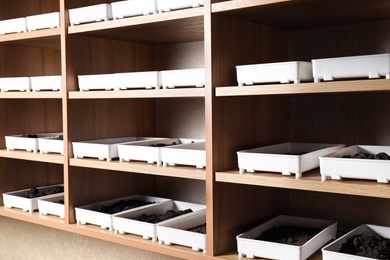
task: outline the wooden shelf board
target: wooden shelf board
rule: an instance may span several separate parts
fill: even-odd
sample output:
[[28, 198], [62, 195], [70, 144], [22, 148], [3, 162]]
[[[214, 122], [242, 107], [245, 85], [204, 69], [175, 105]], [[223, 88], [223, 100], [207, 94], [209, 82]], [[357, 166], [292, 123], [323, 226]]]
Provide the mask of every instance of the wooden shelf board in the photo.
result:
[[62, 97], [62, 92], [60, 91], [40, 91], [34, 92], [14, 91], [11, 91], [7, 92], [0, 92], [0, 99], [61, 99]]
[[91, 168], [108, 170], [137, 173], [157, 175], [160, 176], [175, 177], [191, 179], [202, 180], [206, 180], [206, 169], [198, 169], [194, 167], [184, 166], [158, 166], [155, 164], [151, 164], [144, 162], [124, 162], [120, 163], [118, 160], [109, 162], [96, 159], [78, 159], [70, 158], [70, 165], [73, 166]]
[[242, 96], [265, 95], [289, 95], [302, 94], [339, 93], [362, 92], [371, 92], [390, 91], [390, 80], [386, 79], [374, 79], [370, 80], [362, 80], [340, 81], [333, 81], [316, 83], [284, 84], [257, 85], [249, 86], [244, 86], [216, 87], [216, 96]]
[[106, 99], [129, 98], [164, 98], [187, 97], [205, 97], [205, 88], [175, 88], [177, 89], [143, 90], [132, 90], [110, 91], [73, 91], [69, 92], [69, 99]]
[[4, 149], [0, 149], [0, 157], [5, 158], [16, 159], [33, 161], [51, 163], [59, 164], [63, 164], [64, 162], [64, 158], [62, 155], [58, 154], [43, 154], [24, 151], [16, 150], [12, 151], [8, 151]]
[[149, 15], [132, 17], [121, 19], [77, 25], [68, 27], [69, 34], [81, 34], [91, 36], [115, 39], [119, 40], [145, 42], [150, 43], [174, 43], [181, 42], [200, 41], [204, 39], [204, 7], [199, 7]]
[[29, 46], [40, 46], [46, 48], [60, 49], [60, 40], [61, 28], [53, 28], [51, 29], [47, 29], [32, 31], [31, 32], [17, 33], [1, 35], [0, 38], [0, 43], [19, 44]]
[[295, 175], [289, 176], [284, 176], [280, 173], [257, 172], [253, 173], [246, 173], [240, 174], [238, 170], [233, 170], [216, 173], [216, 182], [223, 182], [241, 184], [263, 186], [270, 187], [291, 189], [311, 191], [332, 193], [361, 196], [384, 198], [390, 198], [390, 184], [377, 183], [376, 181], [370, 181], [353, 179], [331, 180], [321, 181], [321, 176], [318, 168], [311, 171], [303, 173], [301, 179], [296, 179]]

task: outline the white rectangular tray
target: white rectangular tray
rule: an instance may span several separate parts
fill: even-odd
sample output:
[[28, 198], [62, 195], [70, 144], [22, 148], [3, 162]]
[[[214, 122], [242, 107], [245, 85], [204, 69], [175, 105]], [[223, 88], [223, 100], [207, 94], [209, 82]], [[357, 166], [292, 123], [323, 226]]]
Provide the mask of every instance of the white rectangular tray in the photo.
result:
[[[77, 223], [85, 225], [86, 224], [90, 224], [99, 226], [104, 229], [113, 230], [113, 222], [112, 218], [116, 215], [125, 212], [129, 212], [136, 209], [145, 208], [161, 203], [164, 203], [170, 201], [170, 199], [149, 196], [139, 195], [130, 196], [114, 199], [104, 201], [90, 204], [78, 207], [75, 207], [75, 211]], [[109, 214], [98, 211], [99, 206], [110, 206], [122, 200], [137, 200], [151, 202], [155, 203], [135, 208], [113, 214]]]
[[112, 19], [112, 12], [111, 5], [109, 4], [100, 4], [96, 5], [88, 6], [78, 8], [70, 9], [69, 10], [69, 15], [70, 25], [72, 26], [84, 23], [94, 22], [107, 21], [111, 19]]
[[385, 238], [390, 239], [390, 228], [388, 227], [379, 226], [375, 225], [363, 224], [334, 241], [326, 246], [322, 248], [322, 252], [323, 260], [368, 260], [373, 258], [370, 258], [359, 256], [342, 253], [339, 252], [341, 248], [342, 244], [343, 244], [351, 237], [361, 234], [366, 231], [371, 231]]
[[295, 61], [288, 62], [284, 62], [270, 63], [250, 65], [244, 65], [236, 66], [237, 80], [239, 86], [252, 85], [258, 83], [271, 83], [273, 82], [288, 83], [292, 82], [296, 84], [302, 81], [313, 81], [312, 68], [311, 62]]
[[0, 88], [2, 92], [11, 91], [30, 91], [31, 89], [31, 82], [30, 77], [8, 77], [6, 78], [0, 78]]
[[[290, 260], [302, 260], [306, 259], [329, 241], [336, 238], [337, 228], [337, 222], [326, 220], [299, 217], [283, 215], [281, 215], [237, 236], [237, 245], [239, 257], [245, 256], [249, 258], [259, 257], [264, 258]], [[254, 239], [259, 236], [264, 232], [274, 227], [283, 226], [289, 226], [294, 225], [299, 227], [312, 228], [318, 228], [323, 230], [303, 245], [301, 246], [290, 245], [279, 243], [275, 243], [267, 241], [258, 240]]]
[[33, 91], [50, 90], [56, 91], [62, 89], [62, 85], [61, 80], [62, 80], [61, 76], [56, 76], [35, 76], [30, 78], [31, 80], [31, 87]]
[[161, 83], [164, 89], [170, 88], [181, 87], [204, 87], [205, 85], [205, 70], [202, 68], [198, 69], [193, 69], [173, 70], [169, 70], [161, 71]]
[[[205, 209], [205, 205], [198, 204], [179, 201], [168, 201], [168, 202], [157, 204], [150, 207], [136, 210], [130, 212], [126, 212], [113, 216], [113, 225], [115, 232], [119, 232], [120, 234], [129, 233], [142, 236], [146, 239], [151, 239], [156, 242], [158, 236], [156, 224], [139, 221], [132, 219], [141, 215], [144, 214], [148, 215], [153, 214], [164, 214], [168, 210], [172, 210], [177, 211], [181, 210], [190, 209], [194, 212]], [[188, 215], [187, 214], [174, 218], [176, 219]], [[158, 224], [162, 224], [166, 221], [163, 221]]]
[[344, 147], [346, 145], [338, 144], [327, 144], [305, 143], [299, 143], [289, 142], [279, 144], [256, 148], [237, 152], [238, 158], [238, 165], [240, 173], [247, 172], [261, 171], [280, 172], [284, 175], [288, 175], [295, 174], [296, 178], [301, 178], [302, 173], [310, 170], [319, 167], [319, 157], [333, 152]]
[[59, 28], [60, 26], [60, 13], [58, 12], [51, 12], [53, 13], [48, 13], [44, 14], [29, 16], [26, 17], [27, 26], [27, 30], [30, 31], [41, 29], [55, 28]]
[[97, 158], [100, 160], [105, 160], [110, 161], [115, 158], [119, 158], [118, 149], [118, 144], [125, 143], [130, 143], [143, 140], [159, 140], [162, 138], [140, 137], [121, 137], [119, 138], [113, 138], [101, 139], [82, 141], [72, 142], [73, 152], [74, 158], [81, 158], [88, 157]]
[[312, 59], [313, 67], [313, 74], [315, 82], [319, 82], [322, 80], [326, 81], [330, 81], [336, 79], [359, 78], [378, 78], [382, 76], [386, 76], [386, 79], [390, 79], [390, 54], [386, 54], [366, 55], [356, 56], [340, 57], [336, 58], [320, 59]]
[[359, 152], [374, 154], [384, 152], [390, 155], [390, 146], [381, 146], [359, 145], [353, 145], [330, 154], [326, 155], [320, 157], [320, 169], [322, 180], [325, 181], [329, 177], [332, 179], [339, 180], [343, 178], [351, 178], [371, 180], [377, 180], [377, 182], [388, 183], [390, 179], [390, 160], [357, 159], [349, 158], [342, 158], [343, 156], [348, 154], [352, 156]]
[[161, 152], [161, 147], [153, 146], [159, 144], [167, 144], [169, 145], [173, 143], [180, 144], [195, 142], [199, 142], [201, 140], [193, 139], [171, 138], [164, 138], [166, 139], [152, 140], [142, 141], [127, 143], [123, 143], [118, 146], [118, 150], [120, 162], [127, 161], [133, 161], [131, 160], [140, 161], [145, 161], [149, 163], [157, 163], [157, 165], [161, 165], [162, 161]]
[[204, 0], [157, 0], [158, 4], [158, 8], [159, 12], [167, 12], [173, 10], [181, 9], [186, 8], [192, 8], [202, 6], [204, 5]]
[[0, 35], [2, 35], [10, 33], [14, 33], [25, 32], [27, 31], [27, 27], [26, 18], [22, 17], [24, 18], [19, 18], [4, 20], [0, 21]]
[[206, 223], [206, 209], [200, 210], [190, 214], [186, 214], [179, 218], [175, 218], [170, 220], [163, 221], [165, 222], [161, 224], [157, 224], [157, 231], [158, 239], [160, 244], [168, 244], [166, 245], [176, 244], [189, 247], [196, 251], [202, 250], [206, 254], [206, 234], [189, 231], [187, 229], [202, 225]]
[[54, 153], [59, 153], [63, 155], [64, 151], [63, 138], [63, 133], [59, 133], [56, 135], [46, 137], [38, 138], [38, 146], [41, 154]]
[[[62, 219], [66, 218], [65, 217], [64, 196], [62, 195], [58, 195], [53, 197], [47, 198], [38, 199], [38, 209], [40, 214], [45, 215], [53, 215], [58, 216]], [[59, 202], [62, 201], [62, 203]]]
[[115, 89], [120, 90], [141, 88], [152, 89], [152, 88], [159, 89], [161, 85], [160, 74], [160, 72], [156, 71], [148, 71], [146, 72], [135, 72], [119, 73], [115, 73], [114, 78], [115, 76], [116, 85]]
[[168, 165], [172, 166], [176, 165], [184, 165], [195, 166], [198, 168], [202, 168], [206, 167], [206, 159], [205, 146], [205, 142], [193, 142], [195, 143], [190, 143], [178, 145], [173, 146], [161, 147], [161, 158], [164, 166]]
[[[3, 197], [4, 207], [7, 208], [19, 208], [23, 210], [24, 211], [29, 211], [31, 214], [33, 211], [38, 209], [38, 199], [49, 198], [64, 194], [63, 192], [39, 197], [35, 198], [26, 198], [25, 195], [26, 192], [30, 191], [30, 189], [25, 189], [21, 190], [3, 193]], [[38, 191], [45, 192], [56, 186], [63, 186], [63, 184], [59, 184], [55, 185], [51, 185], [47, 186], [37, 187]]]
[[29, 137], [26, 134], [20, 135], [5, 136], [5, 140], [7, 151], [11, 151], [16, 149], [25, 150], [30, 152], [37, 153], [38, 150], [40, 150], [38, 139], [40, 138], [58, 136], [62, 134], [63, 133], [40, 133], [38, 134], [33, 134], [37, 137]]
[[116, 85], [116, 81], [115, 74], [96, 74], [94, 75], [79, 75], [78, 78], [78, 82], [80, 91], [97, 90], [111, 90], [115, 89]]
[[113, 19], [120, 19], [122, 18], [136, 16], [152, 14], [156, 14], [158, 10], [157, 7], [157, 0], [129, 0], [127, 1], [123, 1], [115, 2], [111, 3], [112, 9], [112, 13]]

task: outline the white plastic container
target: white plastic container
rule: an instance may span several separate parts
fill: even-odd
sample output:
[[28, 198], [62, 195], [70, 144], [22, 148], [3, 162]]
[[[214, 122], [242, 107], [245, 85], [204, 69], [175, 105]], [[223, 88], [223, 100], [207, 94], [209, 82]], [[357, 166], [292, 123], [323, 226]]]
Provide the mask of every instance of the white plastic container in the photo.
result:
[[19, 135], [5, 136], [5, 140], [7, 151], [11, 151], [16, 149], [25, 150], [29, 152], [37, 153], [39, 149], [39, 144], [38, 139], [40, 138], [57, 136], [61, 134], [62, 133], [41, 133], [39, 134], [31, 134], [35, 136], [35, 137], [30, 136], [25, 134], [23, 135]]
[[252, 85], [258, 83], [270, 83], [274, 82], [287, 83], [293, 82], [296, 84], [302, 81], [313, 81], [312, 66], [311, 62], [295, 61], [289, 62], [282, 62], [261, 64], [236, 66], [237, 80], [239, 86]]
[[[26, 198], [25, 196], [26, 192], [30, 191], [30, 189], [23, 189], [25, 190], [20, 190], [16, 191], [3, 193], [3, 197], [4, 207], [7, 208], [18, 208], [23, 210], [24, 211], [29, 211], [31, 214], [33, 211], [38, 209], [38, 199], [43, 199], [55, 197], [59, 195], [63, 195], [65, 193], [59, 193], [48, 195], [43, 196], [35, 198]], [[54, 185], [38, 187], [36, 188], [41, 192], [45, 192], [57, 186], [63, 186], [63, 184], [56, 184], [58, 185]]]
[[204, 0], [157, 0], [158, 4], [158, 8], [159, 12], [167, 12], [173, 10], [188, 8], [190, 8], [199, 7], [204, 5]]
[[146, 72], [136, 72], [120, 73], [116, 73], [115, 76], [115, 81], [116, 85], [115, 89], [119, 90], [132, 89], [140, 88], [153, 89], [151, 88], [159, 89], [161, 85], [160, 74], [160, 72], [156, 71], [150, 71]]
[[40, 214], [45, 215], [53, 215], [58, 216], [62, 219], [66, 218], [65, 217], [64, 196], [62, 195], [58, 195], [53, 197], [47, 198], [38, 199], [38, 209]]
[[206, 224], [206, 210], [200, 210], [190, 214], [186, 214], [180, 217], [165, 221], [161, 224], [157, 224], [157, 232], [159, 243], [168, 245], [175, 244], [190, 247], [195, 251], [199, 251], [202, 250], [206, 254], [206, 234], [199, 233], [190, 231], [187, 230], [201, 225]]
[[60, 26], [60, 13], [58, 12], [51, 12], [53, 13], [48, 13], [44, 14], [29, 16], [26, 17], [27, 26], [27, 30], [30, 31], [38, 30], [38, 29], [59, 28]]
[[390, 146], [380, 146], [358, 145], [350, 146], [330, 154], [326, 155], [320, 157], [320, 171], [323, 182], [329, 177], [334, 180], [340, 180], [343, 178], [351, 178], [371, 180], [375, 180], [381, 183], [388, 183], [390, 179], [390, 160], [357, 159], [351, 158], [341, 158], [347, 154], [352, 156], [359, 152], [362, 152], [372, 154], [377, 154], [381, 152], [384, 152], [390, 155]]
[[205, 85], [205, 71], [202, 67], [202, 69], [193, 69], [173, 70], [169, 70], [161, 71], [161, 82], [164, 89], [170, 88], [181, 87], [204, 87]]
[[178, 145], [173, 146], [161, 147], [161, 158], [164, 166], [171, 165], [169, 166], [180, 165], [184, 165], [195, 166], [198, 168], [202, 168], [206, 167], [206, 159], [205, 146], [205, 142], [197, 142], [193, 143], [189, 143]]
[[158, 10], [157, 7], [157, 0], [129, 0], [127, 1], [123, 1], [115, 2], [111, 3], [112, 9], [112, 13], [113, 19], [123, 19], [121, 18], [136, 16], [152, 14], [156, 14]]
[[35, 77], [31, 77], [31, 87], [33, 91], [50, 90], [57, 91], [62, 89], [61, 76], [33, 76]]
[[118, 150], [120, 162], [127, 161], [133, 161], [131, 160], [140, 161], [145, 161], [149, 163], [157, 163], [157, 165], [161, 165], [162, 160], [161, 153], [161, 144], [170, 145], [176, 142], [176, 145], [194, 142], [198, 142], [201, 140], [193, 139], [186, 139], [172, 138], [174, 139], [164, 138], [166, 139], [142, 141], [127, 143], [123, 143], [118, 145]]
[[115, 89], [116, 83], [115, 84], [116, 81], [115, 74], [97, 74], [93, 75], [79, 75], [78, 78], [79, 87], [80, 91], [97, 90], [111, 90]]
[[78, 8], [73, 9], [69, 9], [69, 18], [71, 26], [72, 26], [84, 23], [94, 22], [107, 21], [111, 19], [112, 19], [112, 12], [111, 5], [109, 4], [97, 4], [99, 5], [95, 5]]
[[30, 77], [8, 77], [6, 78], [0, 78], [0, 88], [2, 92], [13, 91], [30, 91], [31, 89], [31, 82]]
[[378, 78], [382, 76], [386, 77], [386, 79], [390, 79], [390, 54], [385, 54], [367, 55], [322, 59], [312, 59], [313, 67], [313, 74], [315, 82], [319, 82], [322, 80], [326, 81], [330, 81], [336, 79], [361, 78]]
[[[90, 204], [78, 207], [75, 207], [75, 211], [77, 223], [85, 225], [86, 224], [90, 224], [99, 226], [103, 229], [107, 229], [112, 230], [113, 228], [113, 222], [112, 218], [118, 214], [125, 212], [129, 212], [136, 209], [145, 208], [161, 203], [165, 203], [171, 200], [169, 199], [140, 195], [133, 195], [129, 196]], [[99, 206], [110, 206], [122, 200], [137, 200], [149, 202], [154, 203], [143, 206], [127, 210], [113, 214], [109, 214], [98, 211]]]
[[[337, 230], [337, 222], [326, 220], [281, 215], [237, 236], [237, 246], [239, 257], [245, 256], [248, 258], [252, 258], [256, 257], [286, 260], [305, 260], [329, 241], [336, 238]], [[307, 228], [317, 228], [322, 230], [311, 239], [301, 246], [289, 245], [280, 243], [276, 243], [267, 241], [258, 240], [254, 239], [259, 236], [264, 232], [274, 227], [283, 226], [290, 226], [292, 225]]]
[[5, 20], [0, 21], [0, 35], [2, 35], [10, 33], [14, 33], [25, 32], [27, 31], [27, 27], [26, 18], [22, 17], [24, 18], [17, 18], [13, 19]]
[[319, 167], [319, 157], [336, 151], [344, 147], [346, 145], [338, 144], [327, 144], [305, 143], [299, 143], [287, 142], [289, 143], [284, 143], [257, 148], [237, 152], [238, 158], [238, 165], [240, 173], [247, 172], [261, 171], [280, 172], [284, 175], [288, 175], [295, 174], [296, 178], [301, 178], [303, 172]]
[[370, 231], [379, 235], [385, 238], [390, 239], [390, 228], [381, 226], [365, 224], [358, 227], [339, 238], [326, 246], [322, 248], [322, 254], [323, 260], [368, 260], [373, 258], [370, 258], [359, 256], [342, 253], [339, 252], [342, 246], [349, 238], [354, 236], [359, 235], [366, 231]]
[[54, 153], [59, 153], [63, 155], [64, 151], [63, 138], [63, 133], [59, 133], [56, 135], [46, 137], [38, 138], [38, 146], [41, 154]]
[[[134, 218], [144, 214], [148, 215], [153, 214], [164, 214], [167, 210], [171, 210], [178, 211], [183, 210], [190, 209], [194, 212], [205, 209], [205, 205], [198, 204], [179, 201], [169, 201], [169, 202], [157, 204], [151, 207], [135, 210], [130, 212], [126, 212], [113, 216], [113, 225], [115, 232], [119, 232], [120, 234], [129, 233], [142, 236], [145, 239], [152, 239], [153, 241], [157, 241], [157, 224], [154, 224], [135, 220], [131, 218]], [[191, 212], [173, 219], [177, 219], [188, 214], [192, 214]], [[158, 223], [159, 224], [164, 224], [165, 221]]]

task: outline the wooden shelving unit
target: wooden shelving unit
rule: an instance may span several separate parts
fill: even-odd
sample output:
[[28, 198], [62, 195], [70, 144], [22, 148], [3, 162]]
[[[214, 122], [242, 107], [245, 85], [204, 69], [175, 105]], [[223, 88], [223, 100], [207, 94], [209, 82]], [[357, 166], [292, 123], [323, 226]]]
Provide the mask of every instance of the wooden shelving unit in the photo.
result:
[[[65, 219], [23, 212], [17, 209], [0, 209], [0, 216], [7, 217], [145, 250], [186, 259], [238, 259], [235, 236], [280, 213], [336, 220], [342, 233], [354, 226], [366, 223], [390, 226], [388, 202], [390, 195], [390, 185], [361, 180], [321, 181], [319, 168], [304, 174], [301, 179], [276, 173], [238, 173], [236, 151], [287, 141], [329, 143], [390, 145], [388, 114], [390, 101], [390, 81], [385, 79], [358, 79], [316, 83], [286, 84], [267, 84], [237, 87], [235, 66], [249, 64], [381, 53], [389, 52], [390, 1], [282, 0], [255, 0], [205, 1], [204, 7], [186, 9], [144, 16], [70, 26], [67, 10], [103, 2], [81, 0], [24, 0], [25, 8], [11, 1], [1, 1], [0, 6], [0, 20], [60, 11], [62, 27], [0, 36], [0, 77], [62, 75], [62, 91], [20, 92], [0, 92], [0, 193], [15, 190], [64, 182], [65, 188]], [[207, 252], [203, 254], [184, 247], [162, 245], [131, 235], [121, 235], [89, 225], [76, 224], [74, 207], [126, 195], [139, 194], [162, 196], [169, 195], [179, 200], [207, 204]], [[207, 169], [182, 166], [166, 167], [140, 162], [101, 161], [96, 159], [73, 159], [72, 141], [90, 140], [125, 136], [157, 136], [206, 139]], [[108, 91], [78, 91], [77, 75], [182, 69], [205, 66], [206, 87], [202, 88]], [[50, 154], [35, 154], [23, 151], [6, 151], [4, 135], [44, 132], [64, 132], [64, 155]], [[319, 251], [309, 259], [322, 259]]]

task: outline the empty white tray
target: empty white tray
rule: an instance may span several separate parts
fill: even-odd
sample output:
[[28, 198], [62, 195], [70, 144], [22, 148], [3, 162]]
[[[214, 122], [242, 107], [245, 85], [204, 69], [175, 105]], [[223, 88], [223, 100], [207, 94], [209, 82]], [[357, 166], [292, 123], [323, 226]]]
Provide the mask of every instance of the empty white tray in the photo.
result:
[[63, 155], [64, 150], [63, 141], [63, 135], [62, 133], [58, 133], [58, 135], [56, 135], [45, 137], [38, 138], [38, 146], [41, 154], [52, 153], [59, 153]]
[[31, 87], [33, 91], [50, 90], [56, 91], [62, 89], [61, 76], [33, 76], [35, 77], [31, 77]]
[[[115, 232], [119, 232], [120, 234], [129, 233], [142, 236], [146, 239], [151, 239], [156, 242], [157, 238], [157, 229], [156, 224], [139, 221], [132, 219], [137, 217], [143, 214], [149, 215], [154, 214], [164, 214], [167, 210], [171, 210], [178, 211], [183, 210], [190, 209], [194, 212], [205, 209], [205, 205], [198, 204], [179, 201], [167, 201], [169, 202], [160, 203], [147, 208], [140, 209], [122, 213], [117, 215], [113, 216], [113, 224]], [[188, 213], [181, 216], [176, 217], [175, 219], [186, 215], [192, 213]], [[166, 221], [163, 221], [157, 224], [162, 224]]]
[[27, 26], [27, 30], [30, 31], [41, 29], [54, 28], [59, 28], [60, 26], [60, 13], [58, 12], [51, 12], [53, 13], [49, 13], [31, 16], [27, 16], [26, 18]]
[[0, 35], [2, 35], [10, 33], [14, 33], [25, 32], [27, 31], [27, 27], [26, 18], [22, 17], [24, 18], [17, 18], [13, 19], [5, 20], [0, 21]]
[[164, 89], [168, 88], [183, 87], [204, 87], [205, 85], [205, 70], [203, 69], [184, 69], [182, 70], [169, 70], [161, 71], [161, 82]]
[[168, 165], [172, 166], [176, 165], [184, 165], [195, 166], [198, 168], [202, 168], [206, 167], [206, 159], [205, 146], [205, 142], [197, 142], [193, 143], [190, 143], [178, 145], [173, 146], [161, 147], [161, 158], [164, 166]]
[[303, 172], [319, 167], [319, 157], [333, 152], [344, 147], [345, 145], [306, 143], [301, 143], [287, 142], [289, 143], [284, 143], [246, 150], [237, 152], [238, 158], [238, 166], [240, 170], [240, 173], [247, 172], [261, 171], [280, 172], [284, 175], [288, 175], [295, 174], [296, 178], [300, 178]]
[[190, 214], [186, 214], [180, 217], [164, 221], [162, 224], [157, 224], [157, 232], [159, 243], [169, 245], [176, 244], [193, 248], [191, 249], [197, 251], [202, 250], [206, 254], [206, 234], [199, 233], [186, 230], [202, 225], [206, 223], [206, 209], [200, 210]]
[[390, 79], [390, 54], [378, 54], [374, 55], [370, 55], [354, 56], [334, 58], [322, 59], [312, 59], [313, 67], [313, 74], [315, 82], [319, 82], [322, 80], [328, 81], [336, 79], [359, 78], [378, 78], [382, 76], [386, 76], [386, 79]]
[[14, 90], [17, 91], [30, 91], [31, 89], [31, 84], [30, 77], [8, 77], [6, 78], [0, 78], [0, 88], [2, 92], [10, 91]]
[[181, 9], [186, 8], [192, 8], [202, 6], [204, 5], [204, 0], [157, 0], [158, 4], [158, 8], [159, 12], [167, 12], [173, 10]]
[[[64, 219], [65, 215], [64, 199], [64, 195], [58, 195], [48, 198], [46, 198], [38, 199], [38, 209], [40, 214], [45, 215], [53, 215], [58, 216], [62, 219]], [[61, 201], [63, 202], [61, 204], [60, 200]]]
[[120, 19], [122, 18], [142, 15], [154, 14], [157, 13], [157, 4], [156, 0], [129, 0], [127, 1], [123, 1], [115, 2], [111, 3], [112, 9], [112, 13], [113, 19]]
[[[237, 244], [238, 252], [240, 257], [245, 256], [249, 258], [259, 257], [264, 258], [290, 260], [302, 260], [306, 259], [329, 241], [336, 238], [337, 228], [337, 222], [327, 220], [281, 215], [237, 236]], [[322, 230], [311, 239], [301, 246], [291, 245], [266, 241], [258, 240], [255, 239], [264, 232], [278, 226], [290, 226], [292, 225], [307, 228], [317, 228]]]
[[115, 75], [113, 74], [97, 74], [95, 75], [79, 75], [78, 78], [79, 87], [80, 91], [97, 90], [111, 90], [115, 89], [116, 82]]
[[159, 89], [161, 85], [160, 74], [160, 72], [156, 71], [148, 71], [146, 72], [135, 72], [121, 73], [117, 73], [114, 75], [116, 83], [116, 85], [115, 89], [121, 90], [141, 88], [152, 89], [152, 88]]
[[239, 86], [252, 85], [258, 83], [270, 83], [274, 82], [287, 83], [294, 82], [295, 84], [304, 81], [313, 81], [312, 66], [311, 62], [295, 61], [290, 62], [285, 62], [271, 63], [250, 65], [246, 65], [236, 66], [237, 80]]
[[40, 133], [38, 134], [33, 134], [37, 137], [29, 137], [26, 134], [22, 135], [5, 136], [5, 140], [7, 151], [11, 151], [16, 149], [25, 150], [31, 152], [31, 151], [35, 153], [40, 149], [38, 139], [40, 138], [58, 136], [62, 134], [63, 133]]
[[[16, 191], [3, 193], [3, 197], [4, 207], [7, 208], [19, 208], [23, 210], [24, 211], [29, 211], [30, 213], [38, 209], [38, 199], [41, 199], [54, 197], [59, 195], [63, 195], [63, 192], [49, 195], [47, 195], [35, 198], [26, 198], [25, 196], [26, 192], [30, 191], [32, 189], [23, 189], [25, 190], [20, 190]], [[41, 192], [45, 192], [49, 190], [58, 186], [63, 186], [63, 184], [59, 184], [57, 185], [53, 185], [38, 187], [36, 188]]]
[[358, 227], [339, 238], [326, 246], [322, 248], [322, 252], [323, 260], [367, 260], [373, 258], [370, 258], [359, 256], [342, 253], [340, 253], [341, 247], [346, 241], [347, 243], [348, 238], [361, 234], [366, 231], [370, 231], [379, 235], [385, 238], [390, 239], [390, 228], [381, 226], [365, 224]]
[[76, 220], [78, 224], [90, 224], [99, 226], [104, 229], [113, 230], [113, 222], [112, 217], [116, 215], [122, 213], [120, 212], [113, 214], [109, 214], [98, 211], [99, 206], [110, 206], [122, 200], [126, 201], [129, 200], [138, 200], [148, 202], [153, 202], [153, 204], [149, 204], [144, 206], [123, 211], [124, 212], [128, 212], [136, 209], [148, 207], [155, 205], [158, 203], [162, 203], [170, 201], [170, 199], [140, 195], [134, 195], [130, 196], [114, 199], [104, 201], [90, 204], [78, 207], [75, 207]]
[[112, 18], [112, 12], [111, 5], [109, 4], [97, 4], [99, 5], [95, 5], [78, 8], [73, 9], [69, 9], [69, 17], [71, 26], [80, 24], [85, 23], [94, 22], [107, 21]]
[[329, 177], [335, 180], [339, 180], [343, 178], [351, 178], [373, 180], [377, 180], [377, 182], [388, 183], [390, 179], [390, 160], [357, 159], [351, 158], [342, 158], [343, 156], [348, 154], [352, 156], [359, 152], [363, 152], [373, 154], [377, 154], [381, 152], [384, 152], [390, 155], [390, 146], [380, 146], [358, 145], [350, 146], [330, 154], [326, 155], [320, 157], [320, 169], [322, 180], [325, 181]]

